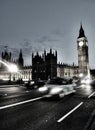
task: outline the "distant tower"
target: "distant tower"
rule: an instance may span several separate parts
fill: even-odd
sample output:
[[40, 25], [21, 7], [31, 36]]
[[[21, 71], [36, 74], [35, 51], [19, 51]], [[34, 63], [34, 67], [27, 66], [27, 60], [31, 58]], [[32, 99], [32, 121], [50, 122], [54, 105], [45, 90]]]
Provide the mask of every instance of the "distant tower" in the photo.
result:
[[87, 75], [89, 71], [89, 59], [88, 55], [89, 57], [88, 50], [88, 42], [87, 37], [86, 37], [83, 29], [82, 24], [81, 24], [79, 32], [79, 35], [77, 39], [77, 43], [78, 57], [78, 62], [79, 70], [79, 74], [82, 74]]
[[[11, 52], [8, 52], [7, 47], [8, 46], [5, 46], [5, 50], [6, 51], [2, 52], [1, 57], [2, 61], [7, 62], [11, 62], [12, 58], [12, 56]], [[6, 69], [6, 67], [2, 64], [1, 63], [1, 68], [4, 69]]]
[[51, 48], [49, 53], [47, 53], [46, 57], [45, 55], [45, 59], [46, 73], [46, 79], [50, 79], [49, 78], [51, 79], [55, 77], [57, 77], [57, 52], [56, 50], [54, 54], [52, 51], [52, 50]]
[[20, 51], [18, 61], [18, 65], [21, 69], [23, 67], [24, 63], [22, 52], [22, 49], [20, 49]]
[[6, 51], [2, 52], [2, 56], [1, 56], [3, 61], [11, 62], [11, 52], [8, 52], [7, 47], [8, 46], [5, 46], [5, 50]]

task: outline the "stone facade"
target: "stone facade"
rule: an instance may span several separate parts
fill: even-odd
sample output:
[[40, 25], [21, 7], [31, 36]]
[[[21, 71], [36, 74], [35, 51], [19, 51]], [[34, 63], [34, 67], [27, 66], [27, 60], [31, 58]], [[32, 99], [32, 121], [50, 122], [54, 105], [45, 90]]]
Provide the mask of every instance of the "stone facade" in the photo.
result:
[[85, 35], [82, 25], [81, 26], [79, 31], [79, 35], [77, 39], [77, 44], [78, 56], [78, 60], [79, 72], [79, 76], [80, 74], [87, 75], [90, 70], [89, 65], [89, 61], [88, 46], [88, 41], [86, 36]]
[[74, 65], [62, 64], [63, 63], [59, 64], [61, 63], [57, 64], [57, 76], [59, 77], [63, 77], [72, 78], [75, 77], [73, 76], [78, 77], [78, 66], [77, 66], [73, 64]]

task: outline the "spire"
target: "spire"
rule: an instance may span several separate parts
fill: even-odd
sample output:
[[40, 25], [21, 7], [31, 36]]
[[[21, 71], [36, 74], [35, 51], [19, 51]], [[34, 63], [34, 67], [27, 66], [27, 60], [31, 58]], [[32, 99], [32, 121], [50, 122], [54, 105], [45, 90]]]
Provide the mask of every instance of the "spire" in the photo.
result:
[[8, 50], [8, 46], [4, 46], [5, 52], [9, 51]]
[[36, 53], [38, 54], [35, 55], [39, 56], [38, 50]]
[[22, 55], [22, 49], [20, 49], [19, 59], [20, 58], [24, 57]]
[[44, 54], [46, 57], [46, 50], [44, 50]]
[[85, 36], [84, 30], [82, 26], [82, 21], [80, 24], [79, 37], [78, 38], [86, 37]]
[[32, 52], [32, 59], [34, 55]]
[[50, 54], [52, 54], [52, 49], [50, 47]]
[[57, 56], [57, 49], [55, 52], [56, 58]]
[[20, 49], [19, 58], [18, 59], [18, 63], [19, 67], [23, 67], [24, 63], [22, 52], [22, 49]]

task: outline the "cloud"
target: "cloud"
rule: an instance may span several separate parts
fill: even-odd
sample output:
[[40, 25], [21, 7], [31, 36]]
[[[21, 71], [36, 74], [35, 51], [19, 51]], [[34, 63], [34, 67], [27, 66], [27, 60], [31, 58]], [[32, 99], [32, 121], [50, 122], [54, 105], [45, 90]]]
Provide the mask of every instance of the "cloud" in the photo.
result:
[[56, 38], [50, 37], [52, 36], [45, 36], [47, 35], [43, 36], [39, 38], [38, 38], [34, 41], [42, 44], [45, 44], [47, 42], [55, 42], [59, 40]]
[[24, 41], [23, 41], [19, 44], [20, 46], [20, 48], [22, 48], [24, 55], [25, 56], [32, 54], [32, 52], [34, 52], [38, 50], [37, 48], [39, 47], [35, 44], [35, 43], [28, 39], [24, 39]]
[[32, 41], [28, 39], [24, 39], [24, 41], [23, 42], [19, 44], [22, 49], [24, 53], [24, 55], [26, 55], [27, 56], [32, 54], [33, 53], [38, 52], [36, 51], [40, 52], [43, 52], [44, 49], [50, 48], [54, 45], [51, 43], [55, 43], [58, 42], [58, 39], [50, 37], [51, 36], [42, 36], [38, 38], [37, 38], [33, 41]]
[[65, 33], [59, 29], [56, 29], [52, 31], [52, 34], [57, 36], [58, 37], [64, 37]]
[[[31, 40], [26, 38], [21, 42], [19, 43], [15, 43], [15, 47], [12, 45], [8, 47], [8, 52], [9, 50], [12, 54], [12, 58], [14, 59], [18, 59], [19, 55], [20, 49], [22, 49], [23, 56], [25, 60], [25, 65], [27, 61], [27, 64], [30, 64], [31, 63], [31, 59], [32, 53], [37, 53], [35, 52], [43, 53], [44, 49], [45, 50], [47, 51], [51, 48], [55, 50], [59, 50], [60, 51], [62, 49], [63, 39], [63, 33], [59, 31], [61, 30], [55, 30], [53, 31], [48, 35], [43, 35], [39, 37], [35, 37], [37, 38]], [[1, 42], [0, 48], [1, 48], [0, 50], [4, 50], [5, 45], [2, 43]], [[61, 49], [60, 48], [61, 46]]]
[[2, 46], [2, 43], [0, 43], [0, 59], [3, 51], [4, 52], [6, 48], [6, 46], [7, 46], [7, 50], [7, 51], [12, 53], [12, 59], [18, 59], [19, 55], [19, 49], [18, 48], [10, 47], [12, 48], [9, 47], [6, 45], [3, 44]]
[[18, 48], [11, 47], [10, 49], [9, 47], [9, 50], [12, 54], [13, 59], [16, 58], [20, 57], [19, 56], [20, 49]]
[[29, 59], [30, 56], [31, 58], [32, 53], [37, 53], [35, 52], [43, 53], [44, 50], [48, 51], [51, 47], [54, 51], [55, 50], [62, 51], [63, 47], [63, 43], [64, 39], [63, 35], [64, 35], [62, 31], [61, 33], [61, 31], [57, 29], [53, 31], [48, 35], [43, 35], [39, 37], [35, 37], [37, 38], [31, 40], [29, 39], [24, 39], [19, 45], [21, 49], [22, 47], [23, 55], [24, 57], [28, 59]]

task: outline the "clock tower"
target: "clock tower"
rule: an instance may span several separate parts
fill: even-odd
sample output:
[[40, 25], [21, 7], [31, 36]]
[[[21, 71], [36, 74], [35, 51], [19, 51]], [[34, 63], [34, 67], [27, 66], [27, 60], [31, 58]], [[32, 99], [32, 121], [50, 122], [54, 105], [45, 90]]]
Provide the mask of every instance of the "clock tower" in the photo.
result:
[[88, 55], [89, 57], [88, 52], [88, 42], [87, 37], [86, 37], [83, 29], [82, 24], [81, 24], [79, 32], [79, 35], [77, 39], [77, 44], [78, 56], [78, 60], [79, 72], [79, 76], [80, 74], [87, 75], [89, 72], [89, 59]]

